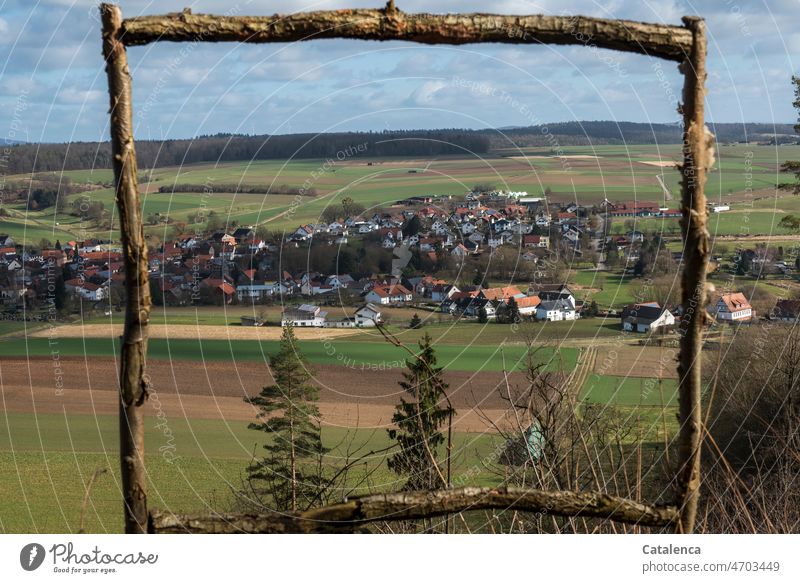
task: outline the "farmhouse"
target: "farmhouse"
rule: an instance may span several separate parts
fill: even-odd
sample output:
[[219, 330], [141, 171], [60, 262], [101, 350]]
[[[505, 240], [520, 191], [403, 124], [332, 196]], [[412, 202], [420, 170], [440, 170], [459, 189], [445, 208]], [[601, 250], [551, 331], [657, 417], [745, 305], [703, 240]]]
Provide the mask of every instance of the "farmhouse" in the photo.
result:
[[574, 306], [567, 299], [558, 299], [556, 300], [544, 300], [536, 307], [536, 319], [552, 321], [574, 320], [578, 317]]
[[237, 296], [240, 302], [246, 299], [255, 300], [262, 300], [272, 295], [274, 291], [274, 288], [272, 284], [262, 283], [261, 284], [253, 283], [251, 284], [241, 284], [237, 286], [236, 291]]
[[538, 307], [541, 303], [541, 299], [537, 296], [526, 296], [515, 300], [520, 314], [522, 316], [535, 316]]
[[373, 327], [380, 323], [382, 319], [381, 313], [375, 305], [371, 304], [366, 304], [356, 311], [355, 318], [355, 323], [357, 327]]
[[412, 301], [412, 292], [400, 284], [385, 286], [376, 286], [365, 295], [365, 300], [369, 303], [384, 305], [408, 302]]
[[550, 301], [563, 300], [567, 302], [574, 310], [576, 307], [576, 301], [574, 295], [566, 285], [562, 284], [542, 284], [535, 287], [534, 290], [542, 302]]
[[634, 304], [623, 309], [621, 316], [622, 329], [626, 331], [645, 332], [650, 332], [663, 327], [671, 326], [675, 324], [675, 318], [673, 314], [664, 307], [662, 307], [656, 302], [646, 303]]
[[523, 235], [522, 242], [524, 247], [533, 248], [549, 248], [549, 236], [531, 235]]
[[374, 304], [366, 304], [357, 310], [354, 316], [346, 317], [340, 320], [333, 320], [325, 321], [322, 325], [327, 328], [351, 328], [374, 327], [381, 323], [382, 318], [379, 310]]
[[84, 299], [91, 301], [99, 301], [106, 297], [105, 292], [106, 292], [105, 288], [94, 283], [78, 279], [65, 282], [66, 289], [71, 289]]
[[752, 308], [747, 299], [740, 291], [735, 293], [723, 294], [717, 303], [714, 309], [715, 315], [718, 320], [723, 321], [732, 322], [747, 321], [751, 320], [754, 314]]
[[309, 304], [303, 304], [299, 306], [285, 309], [282, 315], [281, 324], [283, 326], [291, 325], [297, 327], [323, 327], [325, 324], [327, 312], [322, 311], [318, 306]]
[[520, 291], [517, 287], [513, 286], [507, 287], [487, 288], [479, 290], [477, 296], [488, 300], [507, 302], [512, 296], [516, 299], [525, 297], [525, 294]]

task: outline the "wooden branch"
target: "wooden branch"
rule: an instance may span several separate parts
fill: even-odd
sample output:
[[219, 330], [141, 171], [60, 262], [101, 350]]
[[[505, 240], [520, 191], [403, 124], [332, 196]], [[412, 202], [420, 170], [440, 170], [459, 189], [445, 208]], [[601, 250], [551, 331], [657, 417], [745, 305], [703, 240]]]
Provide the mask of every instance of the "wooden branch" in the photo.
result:
[[708, 171], [714, 162], [713, 137], [704, 125], [704, 102], [706, 73], [705, 64], [707, 48], [704, 22], [697, 18], [684, 18], [684, 23], [692, 32], [694, 40], [691, 55], [680, 65], [685, 78], [682, 111], [684, 118], [684, 159], [682, 167], [682, 218], [681, 223], [684, 240], [682, 283], [682, 303], [684, 310], [680, 326], [681, 339], [678, 369], [679, 377], [679, 407], [680, 429], [678, 440], [678, 459], [676, 471], [676, 505], [681, 511], [679, 530], [685, 533], [693, 532], [697, 511], [700, 482], [700, 464], [702, 429], [701, 402], [701, 364], [702, 336], [706, 320], [706, 279], [709, 251], [709, 234], [707, 230], [707, 213], [704, 186]]
[[691, 50], [693, 33], [685, 27], [576, 16], [552, 16], [536, 15], [524, 16], [481, 14], [408, 14], [396, 9], [392, 1], [384, 9], [352, 9], [254, 17], [250, 16], [221, 16], [191, 13], [188, 9], [181, 13], [130, 18], [123, 21], [123, 41], [127, 46], [142, 45], [159, 41], [195, 41], [218, 42], [227, 41], [253, 43], [290, 42], [324, 38], [349, 38], [367, 40], [401, 40], [427, 44], [497, 43], [582, 45], [645, 54], [681, 62]]
[[485, 488], [468, 487], [449, 490], [393, 493], [367, 496], [293, 515], [277, 513], [259, 514], [228, 514], [181, 516], [161, 511], [153, 511], [150, 516], [150, 532], [162, 534], [191, 533], [215, 534], [254, 533], [303, 533], [344, 532], [359, 529], [372, 522], [422, 519], [467, 511], [491, 509], [541, 513], [547, 515], [592, 517], [645, 526], [662, 527], [672, 525], [679, 517], [677, 509], [671, 506], [651, 506], [623, 498], [600, 493], [531, 490], [522, 488]]
[[103, 27], [103, 49], [109, 86], [112, 148], [116, 203], [119, 211], [121, 236], [125, 269], [125, 286], [127, 295], [124, 332], [122, 339], [120, 366], [120, 451], [121, 473], [125, 512], [125, 530], [129, 533], [145, 533], [147, 520], [146, 477], [144, 465], [144, 422], [143, 405], [147, 398], [147, 384], [145, 372], [145, 360], [147, 348], [147, 328], [151, 303], [148, 276], [147, 247], [145, 243], [137, 178], [137, 167], [133, 136], [131, 83], [125, 46], [120, 40], [122, 18], [120, 7], [103, 3], [100, 8]]
[[79, 519], [79, 525], [78, 534], [85, 534], [85, 518], [93, 486], [100, 476], [106, 472], [106, 468], [102, 467], [97, 467], [90, 478], [86, 486], [84, 495], [80, 510]]

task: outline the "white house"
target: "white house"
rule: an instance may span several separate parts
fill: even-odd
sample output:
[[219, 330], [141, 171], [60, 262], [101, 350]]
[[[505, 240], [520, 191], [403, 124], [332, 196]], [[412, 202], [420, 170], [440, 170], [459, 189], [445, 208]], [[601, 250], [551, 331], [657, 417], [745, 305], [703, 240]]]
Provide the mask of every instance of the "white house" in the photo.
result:
[[299, 306], [285, 309], [282, 315], [281, 324], [283, 326], [291, 325], [295, 327], [321, 327], [325, 326], [327, 312], [322, 311], [318, 306], [307, 304], [303, 304]]
[[575, 308], [566, 299], [552, 300], [543, 301], [536, 307], [536, 319], [543, 320], [554, 321], [573, 320], [577, 319], [577, 314]]
[[408, 302], [412, 301], [413, 297], [413, 293], [403, 286], [399, 284], [389, 286], [376, 286], [365, 295], [365, 300], [369, 303], [384, 305]]
[[744, 295], [739, 292], [734, 293], [723, 294], [717, 303], [714, 310], [717, 319], [723, 321], [731, 322], [744, 321], [749, 321], [753, 316], [753, 312], [752, 307]]
[[83, 298], [90, 301], [100, 301], [106, 297], [106, 289], [99, 285], [89, 282], [82, 282], [82, 283], [74, 286], [73, 288], [75, 292]]
[[650, 332], [662, 327], [667, 327], [675, 324], [675, 317], [670, 311], [655, 302], [643, 304], [635, 304], [624, 309], [622, 313], [622, 327], [624, 331]]
[[255, 300], [261, 300], [272, 295], [274, 292], [273, 284], [268, 284], [264, 283], [262, 284], [241, 284], [237, 286], [236, 291], [238, 299], [242, 301], [246, 299]]
[[451, 252], [451, 255], [459, 259], [462, 259], [471, 253], [469, 251], [463, 244], [460, 243], [456, 246], [455, 246]]
[[355, 323], [356, 327], [373, 327], [381, 321], [381, 313], [375, 305], [371, 304], [367, 304], [355, 312]]

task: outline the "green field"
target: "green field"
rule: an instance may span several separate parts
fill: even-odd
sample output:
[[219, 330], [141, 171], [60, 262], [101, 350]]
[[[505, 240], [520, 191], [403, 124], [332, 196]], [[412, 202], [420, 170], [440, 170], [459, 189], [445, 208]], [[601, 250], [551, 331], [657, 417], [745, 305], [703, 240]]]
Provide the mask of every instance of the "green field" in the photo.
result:
[[581, 399], [590, 402], [604, 404], [626, 406], [646, 406], [651, 407], [672, 406], [677, 405], [677, 381], [670, 379], [664, 379], [659, 382], [657, 379], [613, 376], [590, 374], [585, 383], [581, 392]]
[[677, 412], [677, 381], [672, 379], [661, 379], [610, 376], [591, 373], [581, 389], [580, 396], [581, 402], [611, 408], [628, 423], [633, 423], [644, 440], [659, 443], [664, 441], [665, 433], [669, 436], [674, 435], [678, 432]]
[[[660, 174], [673, 195], [667, 206], [677, 209], [680, 176], [675, 168], [653, 166], [643, 162], [680, 160], [679, 145], [656, 146], [646, 145], [615, 146], [569, 147], [564, 156], [594, 156], [598, 158], [557, 159], [545, 148], [527, 148], [523, 159], [518, 151], [496, 151], [480, 159], [446, 156], [434, 160], [397, 158], [390, 160], [377, 158], [349, 160], [323, 170], [324, 160], [261, 161], [187, 165], [181, 168], [154, 168], [151, 182], [143, 185], [143, 217], [157, 213], [181, 222], [200, 209], [216, 212], [225, 224], [264, 225], [277, 230], [292, 230], [302, 224], [318, 220], [325, 207], [347, 196], [371, 209], [414, 195], [449, 194], [460, 196], [476, 183], [491, 183], [508, 190], [524, 190], [534, 197], [550, 187], [552, 202], [575, 201], [591, 205], [605, 199], [663, 201], [664, 195], [655, 177]], [[761, 197], [778, 183], [792, 178], [777, 171], [783, 160], [800, 159], [800, 146], [790, 146], [722, 145], [718, 147], [717, 164], [709, 176], [706, 193], [712, 201], [742, 200], [738, 193], [757, 191]], [[91, 223], [48, 209], [40, 212], [27, 212], [22, 204], [4, 206], [12, 216], [0, 218], [0, 230], [32, 245], [42, 239], [68, 239], [79, 230], [87, 236], [110, 236]], [[316, 198], [277, 194], [257, 195], [218, 192], [214, 185], [239, 184], [245, 185], [311, 187], [318, 191]], [[751, 234], [773, 232], [770, 208], [782, 209], [781, 204], [771, 207], [762, 200], [749, 203], [760, 210], [752, 212]], [[75, 183], [108, 184], [111, 180], [110, 170], [66, 171]], [[712, 233], [740, 233], [740, 219], [730, 214], [721, 215]], [[76, 195], [104, 203], [107, 210], [113, 210], [113, 191], [107, 187]], [[677, 220], [661, 221], [642, 219], [639, 229], [677, 231]], [[196, 193], [159, 193], [157, 189], [175, 184], [198, 184], [206, 189]], [[172, 228], [162, 224], [146, 227], [147, 233], [163, 238], [170, 236]], [[204, 231], [205, 223], [187, 224], [189, 233]]]
[[[577, 297], [587, 302], [595, 301], [600, 308], [608, 308], [624, 306], [635, 302], [635, 290], [640, 286], [643, 280], [620, 275], [615, 273], [595, 271], [571, 271], [568, 283], [577, 285], [584, 289], [573, 289]], [[618, 325], [616, 318], [613, 325]]]
[[[267, 362], [269, 355], [278, 351], [279, 341], [249, 341], [162, 339], [151, 339], [148, 345], [149, 357], [183, 361], [198, 361]], [[312, 364], [339, 365], [359, 369], [404, 367], [408, 353], [383, 341], [353, 342], [336, 340], [300, 341], [300, 348]], [[504, 346], [491, 346], [477, 345], [470, 347], [443, 344], [437, 347], [438, 364], [448, 370], [465, 371], [513, 371], [524, 362], [525, 347], [520, 345]], [[61, 356], [93, 357], [98, 356], [112, 357], [118, 354], [119, 346], [114, 340], [99, 338], [67, 338], [58, 338], [55, 346], [46, 338], [0, 340], [0, 350], [4, 356], [51, 356], [54, 349]], [[575, 365], [578, 352], [570, 347], [557, 350], [547, 349], [547, 357], [553, 370], [563, 363], [568, 370]]]
[[[81, 505], [86, 484], [97, 467], [106, 469], [93, 488], [85, 522], [87, 532], [121, 532], [122, 528], [117, 451], [117, 420], [113, 417], [39, 415], [6, 413], [0, 417], [0, 477], [0, 533], [77, 532]], [[166, 442], [162, 430], [154, 427], [155, 419], [149, 418], [145, 440], [150, 454], [145, 457], [148, 476], [148, 502], [150, 507], [186, 513], [231, 510], [234, 502], [233, 489], [239, 489], [248, 462], [261, 441], [259, 433], [247, 429], [245, 422], [227, 423], [220, 421], [169, 419], [174, 441]], [[469, 484], [484, 485], [496, 484], [496, 477], [476, 464], [493, 452], [500, 438], [487, 434], [455, 433], [454, 438], [453, 471], [454, 480], [469, 472]], [[353, 430], [328, 427], [323, 429], [323, 443], [332, 449], [327, 463], [339, 464], [348, 450], [361, 455], [390, 445], [385, 431]], [[368, 468], [378, 470], [371, 476], [374, 489], [397, 490], [396, 477], [385, 469], [385, 453], [364, 458]], [[174, 454], [169, 456], [159, 455], [159, 447]]]

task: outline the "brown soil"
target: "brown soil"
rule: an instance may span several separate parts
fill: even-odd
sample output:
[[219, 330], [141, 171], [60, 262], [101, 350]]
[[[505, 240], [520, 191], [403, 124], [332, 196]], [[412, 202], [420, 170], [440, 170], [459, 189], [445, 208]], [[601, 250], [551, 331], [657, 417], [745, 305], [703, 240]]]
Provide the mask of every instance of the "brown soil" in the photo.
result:
[[[261, 327], [186, 325], [171, 324], [166, 325], [150, 324], [149, 329], [149, 338], [247, 340], [259, 340], [263, 341], [280, 339], [282, 334], [282, 328], [277, 326], [267, 326]], [[123, 324], [69, 324], [58, 328], [55, 333], [64, 337], [99, 338], [118, 338], [123, 332]], [[296, 337], [301, 340], [310, 339], [315, 340], [354, 335], [362, 331], [354, 329], [315, 328], [308, 329], [296, 328], [294, 332]], [[49, 337], [53, 334], [53, 330], [42, 330], [28, 335], [32, 337]]]
[[615, 376], [643, 378], [664, 378], [677, 379], [676, 363], [677, 349], [658, 347], [648, 347], [624, 345], [605, 345], [597, 347], [597, 354], [593, 369], [595, 374]]
[[[0, 357], [0, 390], [5, 410], [19, 412], [113, 415], [117, 413], [117, 370], [114, 358], [63, 358], [55, 364], [49, 357], [26, 359]], [[224, 362], [198, 363], [183, 361], [150, 360], [147, 365], [153, 391], [148, 412], [153, 414], [160, 407], [167, 416], [204, 419], [253, 420], [255, 411], [243, 401], [243, 397], [256, 394], [271, 378], [266, 366], [249, 363], [239, 366]], [[316, 366], [315, 382], [320, 388], [320, 408], [326, 424], [351, 427], [384, 427], [390, 424], [394, 408], [403, 392], [397, 383], [400, 378], [400, 371], [364, 371], [338, 366]], [[501, 373], [448, 372], [449, 394], [458, 413], [454, 427], [458, 431], [487, 431], [485, 415], [495, 422], [503, 418], [507, 403], [500, 398], [498, 387], [506, 387]], [[511, 387], [521, 385], [524, 380], [519, 373], [510, 376]], [[56, 372], [62, 376], [63, 390], [57, 390]]]

